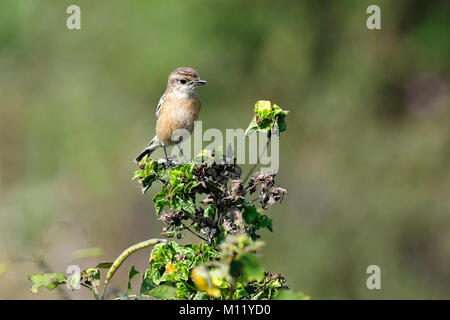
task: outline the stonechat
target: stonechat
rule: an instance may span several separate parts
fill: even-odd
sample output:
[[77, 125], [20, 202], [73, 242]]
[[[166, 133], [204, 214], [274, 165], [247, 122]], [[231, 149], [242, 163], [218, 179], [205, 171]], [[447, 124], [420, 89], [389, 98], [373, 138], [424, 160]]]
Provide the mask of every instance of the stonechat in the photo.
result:
[[194, 123], [198, 118], [201, 107], [200, 97], [196, 91], [197, 86], [205, 85], [207, 82], [199, 77], [198, 73], [193, 68], [187, 67], [181, 67], [176, 69], [169, 74], [167, 86], [166, 90], [160, 99], [156, 111], [156, 135], [136, 158], [134, 162], [139, 162], [144, 156], [149, 155], [159, 147], [163, 147], [166, 159], [168, 159], [166, 146], [177, 144], [182, 140], [173, 141], [172, 136], [175, 131], [179, 129], [184, 129], [192, 133], [194, 127]]

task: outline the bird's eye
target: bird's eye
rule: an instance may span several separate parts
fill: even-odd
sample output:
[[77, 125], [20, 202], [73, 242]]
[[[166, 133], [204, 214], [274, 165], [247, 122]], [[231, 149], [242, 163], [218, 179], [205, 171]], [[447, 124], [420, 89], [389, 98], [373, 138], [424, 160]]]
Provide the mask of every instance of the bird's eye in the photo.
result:
[[188, 82], [184, 79], [181, 79], [179, 80], [181, 84], [185, 84]]

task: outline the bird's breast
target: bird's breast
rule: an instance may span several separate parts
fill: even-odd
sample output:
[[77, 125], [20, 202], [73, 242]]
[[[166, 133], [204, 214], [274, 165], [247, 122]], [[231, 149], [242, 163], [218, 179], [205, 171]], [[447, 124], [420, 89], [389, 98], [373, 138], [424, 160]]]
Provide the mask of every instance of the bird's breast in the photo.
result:
[[174, 95], [168, 95], [162, 105], [157, 123], [156, 131], [159, 141], [166, 145], [175, 143], [171, 141], [172, 135], [177, 129], [183, 129], [187, 130], [191, 133], [194, 127], [194, 123], [198, 118], [201, 106], [200, 100], [197, 95], [190, 96]]

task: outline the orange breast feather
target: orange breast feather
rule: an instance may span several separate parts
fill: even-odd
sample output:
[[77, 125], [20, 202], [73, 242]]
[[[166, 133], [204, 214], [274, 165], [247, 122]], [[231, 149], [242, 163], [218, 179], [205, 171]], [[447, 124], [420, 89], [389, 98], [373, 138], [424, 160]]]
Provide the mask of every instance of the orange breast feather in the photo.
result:
[[178, 129], [187, 129], [190, 133], [193, 131], [194, 123], [198, 118], [200, 110], [201, 104], [198, 96], [195, 96], [187, 98], [181, 98], [178, 96], [170, 96], [170, 94], [162, 104], [156, 128], [156, 134], [160, 142], [165, 145], [169, 145], [175, 143], [171, 141], [173, 132]]

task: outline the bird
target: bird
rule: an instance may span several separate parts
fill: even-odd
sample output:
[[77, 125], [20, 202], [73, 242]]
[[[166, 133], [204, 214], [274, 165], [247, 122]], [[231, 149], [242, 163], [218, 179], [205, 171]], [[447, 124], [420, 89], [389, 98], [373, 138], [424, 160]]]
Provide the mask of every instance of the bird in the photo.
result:
[[200, 97], [196, 91], [197, 87], [205, 85], [208, 82], [200, 78], [196, 70], [190, 67], [178, 67], [169, 74], [166, 90], [159, 100], [156, 110], [156, 134], [144, 149], [135, 157], [135, 163], [139, 163], [145, 156], [150, 154], [159, 147], [163, 148], [166, 160], [168, 161], [166, 146], [177, 144], [183, 156], [182, 150], [179, 146], [181, 139], [174, 141], [171, 135], [178, 129], [186, 129], [191, 134], [194, 128], [194, 123], [198, 118], [201, 107]]

